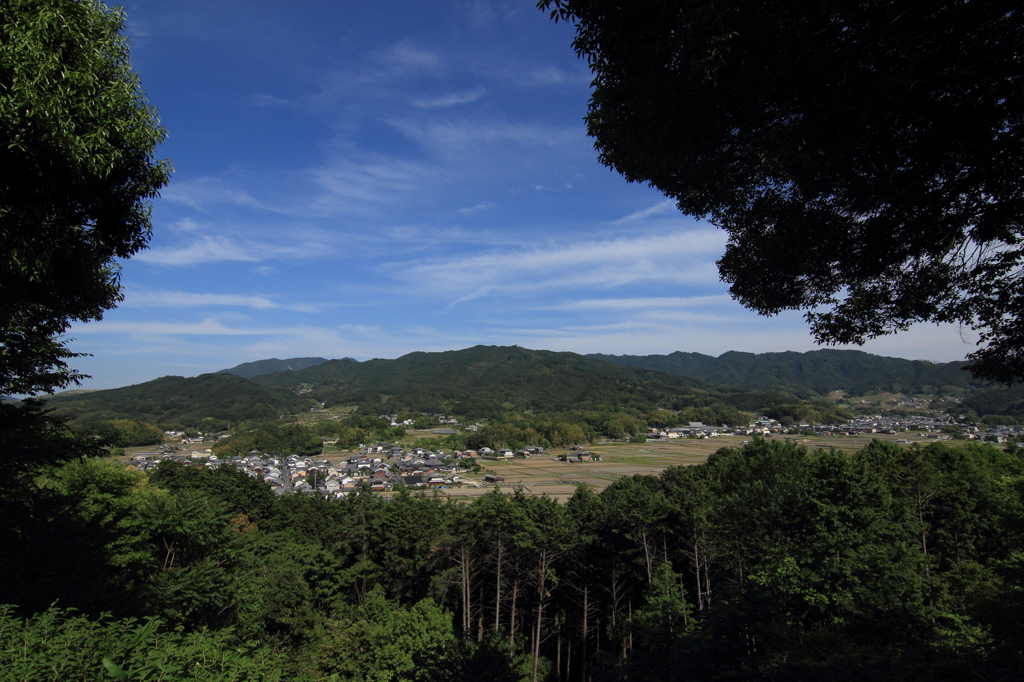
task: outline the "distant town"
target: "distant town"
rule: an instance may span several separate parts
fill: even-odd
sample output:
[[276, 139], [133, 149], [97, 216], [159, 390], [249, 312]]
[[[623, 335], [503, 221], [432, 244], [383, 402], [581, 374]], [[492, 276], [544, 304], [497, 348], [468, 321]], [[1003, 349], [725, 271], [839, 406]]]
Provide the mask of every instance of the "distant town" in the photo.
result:
[[[220, 459], [213, 451], [213, 444], [228, 436], [224, 434], [203, 434], [190, 438], [182, 432], [166, 431], [164, 443], [154, 452], [129, 452], [130, 466], [143, 471], [155, 467], [162, 461], [173, 461], [189, 466], [211, 467], [234, 466], [251, 477], [261, 479], [278, 495], [299, 493], [330, 497], [344, 497], [364, 485], [374, 492], [389, 492], [405, 487], [411, 489], [441, 489], [464, 486], [474, 488], [507, 485], [503, 476], [492, 474], [472, 476], [481, 472], [483, 463], [545, 457], [570, 464], [600, 461], [601, 457], [576, 445], [565, 454], [548, 455], [543, 447], [531, 446], [520, 449], [434, 450], [383, 442], [359, 446], [358, 451], [333, 462], [325, 457], [277, 456], [255, 450], [241, 456]], [[693, 421], [684, 427], [648, 430], [644, 439], [647, 444], [680, 439], [708, 439], [726, 436], [775, 437], [907, 435], [894, 441], [899, 444], [926, 441], [971, 440], [997, 444], [1011, 442], [1021, 435], [1021, 427], [959, 424], [948, 413], [938, 413], [933, 416], [890, 417], [878, 415], [856, 417], [841, 425], [815, 425], [804, 423], [786, 426], [774, 419], [760, 418], [744, 427], [712, 426]], [[459, 425], [456, 419], [439, 415], [431, 415], [439, 425]], [[457, 433], [452, 428], [432, 429], [431, 435], [442, 436]], [[335, 439], [323, 438], [325, 448], [335, 444]], [[474, 431], [478, 426], [474, 424], [463, 428]]]

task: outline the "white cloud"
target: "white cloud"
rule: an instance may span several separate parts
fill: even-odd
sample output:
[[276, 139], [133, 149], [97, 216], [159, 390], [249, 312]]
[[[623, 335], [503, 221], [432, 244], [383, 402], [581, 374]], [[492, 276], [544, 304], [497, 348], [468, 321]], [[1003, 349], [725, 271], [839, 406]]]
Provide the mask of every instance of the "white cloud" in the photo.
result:
[[675, 284], [700, 283], [717, 280], [717, 271], [709, 256], [720, 253], [724, 249], [725, 237], [720, 231], [712, 229], [597, 241], [542, 245], [408, 263], [396, 268], [398, 276], [405, 279], [416, 293], [450, 297], [453, 304], [494, 294], [543, 290], [569, 290], [574, 288], [605, 289], [643, 281]]
[[650, 207], [630, 214], [611, 223], [613, 225], [619, 225], [627, 223], [639, 222], [649, 217], [673, 212], [677, 203], [669, 198]]
[[472, 103], [478, 100], [486, 92], [482, 87], [478, 89], [456, 93], [434, 98], [426, 99], [418, 99], [413, 101], [414, 106], [421, 109], [431, 109], [444, 108]]
[[98, 334], [123, 334], [153, 336], [194, 336], [198, 335], [211, 336], [248, 336], [287, 333], [287, 329], [264, 328], [248, 329], [229, 327], [214, 319], [208, 318], [198, 322], [183, 321], [179, 322], [112, 322], [102, 321], [74, 327], [75, 335]]
[[251, 96], [251, 100], [252, 104], [258, 107], [265, 107], [289, 105], [289, 101], [267, 93], [258, 93]]
[[256, 262], [262, 259], [253, 253], [251, 247], [222, 236], [203, 236], [198, 240], [181, 247], [161, 247], [144, 251], [135, 256], [134, 260], [166, 266], [191, 265], [203, 263], [223, 261], [241, 261]]
[[176, 291], [130, 291], [126, 294], [126, 298], [120, 307], [192, 307], [215, 306], [234, 306], [261, 309], [273, 308], [277, 305], [265, 297], [229, 294], [195, 293]]
[[[307, 227], [301, 224], [276, 224], [272, 222], [268, 230], [247, 225], [242, 228], [220, 225], [221, 234], [210, 233], [191, 236], [191, 240], [172, 245], [159, 246], [139, 253], [133, 260], [164, 266], [183, 266], [217, 262], [248, 262], [255, 263], [272, 260], [308, 261], [332, 257], [336, 254], [338, 244], [343, 240], [350, 240], [349, 236], [342, 232]], [[265, 242], [249, 235], [260, 235], [269, 239]], [[274, 269], [264, 270], [256, 269], [261, 274], [270, 274]], [[206, 227], [208, 233], [214, 228]]]
[[382, 61], [405, 68], [418, 69], [434, 69], [441, 65], [441, 58], [436, 54], [416, 47], [406, 42], [402, 42], [393, 46], [383, 54]]
[[173, 182], [166, 188], [161, 191], [161, 198], [167, 201], [185, 205], [196, 210], [204, 211], [211, 207], [226, 204], [268, 210], [273, 210], [247, 192], [232, 187], [222, 180], [208, 177], [204, 177], [193, 180]]
[[466, 207], [458, 209], [459, 212], [466, 215], [469, 215], [479, 211], [486, 210], [492, 208], [496, 205], [492, 203], [480, 203], [470, 207]]
[[553, 67], [542, 67], [531, 71], [527, 73], [527, 82], [536, 85], [557, 85], [565, 82], [568, 78], [563, 70]]
[[592, 299], [573, 301], [562, 304], [539, 308], [546, 310], [609, 310], [616, 309], [639, 310], [655, 308], [681, 308], [726, 305], [734, 303], [729, 295], [714, 295], [683, 297], [653, 297], [610, 299]]
[[184, 218], [180, 220], [171, 222], [168, 226], [173, 230], [179, 232], [193, 232], [200, 228], [200, 225], [194, 220], [190, 218]]
[[313, 182], [325, 191], [314, 203], [314, 209], [324, 212], [368, 213], [423, 192], [445, 179], [445, 174], [437, 168], [423, 163], [394, 159], [379, 155], [372, 155], [358, 160], [340, 159], [329, 165], [314, 169], [309, 172]]
[[481, 146], [503, 143], [522, 145], [552, 147], [573, 143], [585, 139], [585, 132], [582, 126], [553, 126], [541, 124], [514, 124], [500, 121], [448, 120], [424, 123], [421, 119], [395, 118], [389, 122], [400, 133], [441, 157], [477, 152]]

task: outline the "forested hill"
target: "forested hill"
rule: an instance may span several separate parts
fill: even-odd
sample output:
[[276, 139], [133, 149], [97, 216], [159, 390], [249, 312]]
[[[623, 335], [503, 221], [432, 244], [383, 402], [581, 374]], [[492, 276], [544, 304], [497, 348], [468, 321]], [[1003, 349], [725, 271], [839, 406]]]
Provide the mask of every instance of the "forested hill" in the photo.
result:
[[300, 370], [309, 367], [318, 365], [328, 360], [321, 357], [304, 357], [282, 360], [273, 358], [240, 364], [232, 368], [219, 370], [215, 374], [230, 374], [247, 378], [276, 372]]
[[661, 408], [717, 407], [723, 410], [758, 411], [797, 401], [790, 395], [716, 388], [698, 380], [657, 371], [616, 365], [573, 353], [530, 350], [518, 347], [478, 346], [461, 350], [435, 353], [415, 352], [393, 360], [373, 360], [357, 363], [350, 360], [329, 361], [300, 371], [269, 374], [253, 379], [268, 386], [295, 390], [301, 387], [311, 389], [310, 395], [329, 404], [351, 404], [376, 405], [388, 411], [408, 410], [474, 417], [495, 417], [510, 411], [565, 412], [576, 410], [611, 410], [634, 409], [644, 413]]
[[264, 386], [231, 374], [205, 374], [192, 378], [168, 376], [140, 384], [119, 388], [66, 396], [58, 395], [47, 400], [48, 406], [54, 408], [57, 415], [73, 418], [77, 425], [83, 426], [111, 419], [133, 418], [167, 426], [197, 426], [203, 418], [233, 423], [248, 420], [275, 418], [282, 413], [294, 413], [307, 408], [313, 402], [307, 397], [300, 397], [289, 391]]
[[418, 411], [480, 416], [497, 414], [508, 409], [554, 412], [582, 409], [634, 407], [644, 411], [669, 404], [674, 400], [711, 387], [696, 380], [647, 370], [614, 366], [576, 354], [529, 350], [518, 347], [477, 346], [469, 349], [434, 353], [414, 352], [393, 360], [375, 359], [359, 363], [348, 360], [329, 361], [317, 366], [294, 372], [283, 372], [256, 377], [255, 381], [272, 387], [293, 389], [303, 386], [311, 388], [313, 397], [328, 403], [375, 403]]
[[691, 377], [710, 383], [745, 389], [786, 391], [805, 398], [824, 395], [839, 390], [855, 396], [878, 391], [914, 393], [932, 393], [954, 389], [982, 388], [985, 384], [973, 380], [967, 372], [962, 371], [965, 362], [936, 363], [879, 356], [855, 350], [823, 349], [804, 353], [788, 352], [758, 354], [730, 351], [718, 357], [696, 353], [675, 352], [668, 355], [624, 356], [593, 354], [589, 357], [624, 366], [656, 370], [672, 374]]
[[357, 405], [372, 415], [407, 411], [446, 414], [475, 419], [500, 419], [510, 414], [595, 413], [628, 412], [648, 418], [662, 409], [684, 412], [685, 419], [713, 424], [743, 424], [754, 414], [765, 414], [773, 418], [826, 423], [843, 422], [847, 415], [827, 402], [805, 403], [788, 393], [712, 386], [697, 379], [646, 369], [621, 366], [577, 354], [529, 350], [518, 347], [477, 346], [469, 349], [436, 353], [415, 352], [393, 360], [330, 360], [307, 368], [261, 375], [248, 379], [225, 373], [205, 374], [195, 378], [165, 377], [138, 385], [83, 394], [53, 397], [48, 404], [60, 415], [73, 418], [78, 428], [113, 419], [140, 419], [165, 428], [180, 427], [219, 430], [243, 421], [269, 419], [305, 411], [317, 401], [328, 405]]

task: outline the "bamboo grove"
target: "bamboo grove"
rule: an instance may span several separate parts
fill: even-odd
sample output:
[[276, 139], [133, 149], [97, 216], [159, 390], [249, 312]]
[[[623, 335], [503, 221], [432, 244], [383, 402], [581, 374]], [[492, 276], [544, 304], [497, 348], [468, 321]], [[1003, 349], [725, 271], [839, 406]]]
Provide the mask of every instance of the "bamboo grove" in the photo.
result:
[[[660, 476], [623, 477], [599, 494], [582, 486], [564, 505], [544, 496], [496, 490], [467, 503], [403, 491], [388, 501], [365, 490], [337, 502], [301, 495], [274, 497], [260, 483], [226, 467], [214, 471], [164, 464], [151, 476], [81, 459], [36, 474], [32, 499], [6, 496], [2, 600], [15, 605], [0, 616], [0, 638], [20, 638], [22, 658], [4, 641], [0, 669], [28, 671], [28, 654], [45, 620], [50, 632], [145, 622], [153, 651], [177, 652], [182, 635], [204, 636], [229, 652], [234, 679], [437, 680], [865, 680], [1018, 679], [1024, 669], [1024, 457], [989, 445], [902, 447], [877, 441], [855, 455], [806, 448], [796, 443], [757, 440], [741, 449], [721, 449], [704, 465], [666, 469]], [[62, 679], [95, 679], [101, 659], [129, 679], [160, 679], [128, 651], [115, 661], [96, 636], [78, 659], [82, 677], [65, 668]]]

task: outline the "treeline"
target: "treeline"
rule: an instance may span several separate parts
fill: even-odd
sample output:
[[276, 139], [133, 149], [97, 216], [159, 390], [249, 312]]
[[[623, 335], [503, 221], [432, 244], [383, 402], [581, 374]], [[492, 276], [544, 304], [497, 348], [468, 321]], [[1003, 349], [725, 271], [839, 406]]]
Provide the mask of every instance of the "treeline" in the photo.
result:
[[[17, 506], [6, 500], [0, 600], [18, 605], [17, 613], [60, 621], [49, 605], [79, 608], [93, 623], [102, 611], [117, 619], [158, 615], [157, 629], [243, 642], [284, 679], [521, 680], [865, 680], [1018, 679], [1024, 671], [1024, 467], [1021, 455], [978, 444], [905, 448], [878, 442], [854, 455], [757, 440], [742, 449], [720, 449], [705, 465], [667, 469], [661, 476], [625, 477], [599, 494], [581, 486], [565, 505], [544, 497], [491, 492], [467, 504], [402, 492], [388, 501], [365, 490], [338, 502], [300, 495], [276, 497], [261, 483], [229, 467], [211, 470], [162, 463], [152, 476], [81, 460], [45, 470]], [[38, 621], [11, 622], [7, 614], [0, 630], [39, 632]], [[72, 618], [66, 628], [86, 627]], [[127, 656], [112, 664], [134, 665]]]

